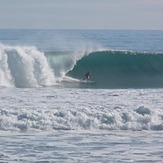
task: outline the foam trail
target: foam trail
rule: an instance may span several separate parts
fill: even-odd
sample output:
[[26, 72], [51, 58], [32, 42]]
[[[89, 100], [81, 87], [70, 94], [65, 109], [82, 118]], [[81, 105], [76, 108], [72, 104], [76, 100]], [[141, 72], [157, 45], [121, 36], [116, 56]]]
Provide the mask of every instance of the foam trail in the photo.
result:
[[46, 58], [43, 53], [39, 51], [34, 47], [27, 46], [27, 47], [14, 46], [10, 46], [0, 45], [0, 60], [1, 64], [0, 71], [0, 75], [1, 81], [0, 86], [6, 86], [27, 87], [35, 87], [40, 86], [42, 85], [47, 86], [55, 84], [55, 78], [53, 70], [50, 67], [48, 63]]

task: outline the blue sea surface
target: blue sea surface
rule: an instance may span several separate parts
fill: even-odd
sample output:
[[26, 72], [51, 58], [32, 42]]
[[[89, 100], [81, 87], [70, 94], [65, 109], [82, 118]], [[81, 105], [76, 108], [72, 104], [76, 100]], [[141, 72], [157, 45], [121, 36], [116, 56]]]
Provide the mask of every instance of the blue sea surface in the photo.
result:
[[39, 49], [47, 51], [70, 50], [79, 50], [83, 48], [98, 48], [95, 46], [99, 46], [103, 48], [117, 50], [126, 50], [138, 52], [163, 52], [162, 42], [163, 40], [163, 30], [61, 30], [45, 29], [41, 30], [33, 29], [26, 29], [28, 30], [22, 29], [0, 29], [0, 37], [1, 35], [0, 41], [2, 44], [15, 45], [28, 45], [35, 46]]

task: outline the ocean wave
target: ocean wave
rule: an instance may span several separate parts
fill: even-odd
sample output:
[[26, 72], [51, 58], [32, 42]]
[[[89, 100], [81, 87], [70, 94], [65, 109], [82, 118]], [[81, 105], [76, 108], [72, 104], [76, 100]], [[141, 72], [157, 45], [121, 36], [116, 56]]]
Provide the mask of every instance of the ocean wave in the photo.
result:
[[163, 87], [163, 53], [150, 53], [142, 52], [122, 51], [110, 50], [106, 50], [104, 51], [97, 51], [93, 52], [79, 60], [74, 67], [68, 74], [69, 75], [75, 78], [81, 78], [85, 72], [89, 71], [91, 72], [93, 77], [92, 80], [96, 81], [96, 83], [95, 87], [98, 88], [148, 88]]
[[[57, 52], [43, 52], [39, 51], [36, 47], [26, 46], [9, 46], [0, 44], [0, 49], [0, 76], [1, 80], [0, 82], [0, 86], [11, 87], [33, 87], [44, 86], [63, 85], [66, 87], [109, 88], [152, 88], [163, 87], [163, 53], [154, 53], [136, 52], [128, 51], [106, 50], [88, 50], [72, 52], [65, 52], [61, 51]], [[88, 70], [92, 75], [92, 83], [83, 84], [82, 80], [84, 75]], [[69, 80], [64, 80], [68, 78], [69, 76]]]

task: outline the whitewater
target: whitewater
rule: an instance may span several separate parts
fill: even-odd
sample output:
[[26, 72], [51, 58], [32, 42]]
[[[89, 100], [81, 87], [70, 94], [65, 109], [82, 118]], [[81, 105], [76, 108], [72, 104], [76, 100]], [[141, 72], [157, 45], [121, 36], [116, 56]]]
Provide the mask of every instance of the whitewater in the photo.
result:
[[[90, 162], [162, 162], [163, 157], [163, 133], [163, 102], [162, 98], [163, 90], [163, 46], [162, 48], [163, 35], [163, 31], [124, 31], [100, 30], [0, 30], [0, 140], [0, 162]], [[91, 71], [93, 83], [82, 82], [84, 72]]]

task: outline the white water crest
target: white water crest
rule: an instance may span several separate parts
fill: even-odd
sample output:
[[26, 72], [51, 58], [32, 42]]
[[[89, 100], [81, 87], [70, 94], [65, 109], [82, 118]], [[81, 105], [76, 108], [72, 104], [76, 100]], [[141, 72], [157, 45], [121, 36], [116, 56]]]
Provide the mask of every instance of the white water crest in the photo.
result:
[[55, 76], [53, 71], [50, 67], [45, 56], [43, 52], [38, 51], [36, 47], [30, 46], [10, 46], [2, 45], [1, 43], [0, 48], [0, 86], [13, 87], [35, 87], [43, 85], [45, 86], [54, 85], [55, 83]]

